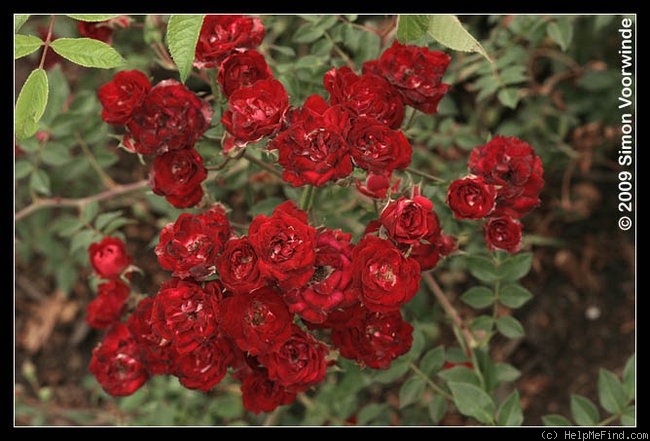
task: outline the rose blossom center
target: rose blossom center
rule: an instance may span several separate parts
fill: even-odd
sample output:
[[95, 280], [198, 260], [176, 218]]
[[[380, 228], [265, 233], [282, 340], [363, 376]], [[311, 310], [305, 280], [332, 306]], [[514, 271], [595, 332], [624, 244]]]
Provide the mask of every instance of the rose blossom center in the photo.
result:
[[397, 278], [393, 271], [392, 265], [388, 263], [374, 263], [376, 264], [371, 264], [369, 268], [372, 275], [373, 274], [378, 284], [384, 288], [390, 288], [394, 286], [397, 282]]

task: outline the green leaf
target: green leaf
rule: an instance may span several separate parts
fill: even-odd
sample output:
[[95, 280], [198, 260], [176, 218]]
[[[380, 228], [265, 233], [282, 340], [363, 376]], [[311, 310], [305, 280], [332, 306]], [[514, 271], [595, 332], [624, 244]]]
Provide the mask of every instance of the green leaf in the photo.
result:
[[18, 32], [25, 22], [29, 19], [30, 15], [28, 14], [15, 14], [14, 17], [14, 33]]
[[421, 399], [426, 388], [426, 384], [420, 377], [416, 376], [412, 376], [405, 381], [400, 388], [399, 393], [399, 409], [403, 408], [411, 404], [416, 402]]
[[547, 25], [547, 30], [549, 37], [559, 45], [562, 51], [565, 51], [571, 42], [573, 35], [573, 29], [572, 25], [570, 21], [566, 19], [559, 19], [559, 20], [551, 22]]
[[497, 319], [496, 324], [497, 329], [505, 336], [509, 338], [515, 338], [522, 337], [526, 334], [523, 326], [518, 320], [513, 317], [509, 316], [504, 316]]
[[485, 391], [474, 385], [466, 383], [450, 382], [448, 384], [454, 399], [454, 402], [459, 412], [466, 416], [474, 418], [480, 422], [486, 424], [492, 423], [494, 419], [495, 405], [491, 397]]
[[15, 35], [14, 44], [14, 55], [15, 59], [17, 59], [28, 55], [34, 52], [40, 48], [44, 44], [43, 40], [38, 37], [31, 35]]
[[50, 47], [58, 54], [64, 58], [72, 62], [85, 67], [96, 68], [103, 68], [108, 69], [118, 67], [126, 63], [119, 53], [111, 46], [101, 41], [91, 38], [71, 38], [63, 37], [55, 40], [50, 43]]
[[440, 371], [437, 375], [442, 378], [449, 383], [458, 383], [471, 384], [479, 387], [481, 381], [475, 371], [465, 366], [454, 366], [454, 367]]
[[171, 55], [178, 68], [180, 76], [180, 80], [183, 84], [190, 74], [195, 57], [196, 47], [203, 21], [205, 15], [171, 15], [168, 22], [166, 37], [168, 47]]
[[34, 191], [41, 194], [46, 195], [50, 195], [51, 191], [51, 183], [49, 175], [45, 171], [41, 169], [35, 169], [30, 176], [30, 188]]
[[585, 426], [596, 425], [599, 420], [599, 414], [597, 408], [593, 402], [587, 398], [583, 396], [572, 393], [570, 405], [572, 417], [578, 425]]
[[494, 364], [494, 376], [497, 383], [506, 382], [512, 382], [517, 380], [521, 376], [521, 372], [513, 366], [507, 363], [502, 362], [498, 362]]
[[494, 300], [494, 292], [490, 289], [484, 286], [476, 286], [469, 289], [461, 296], [461, 300], [468, 305], [476, 309], [480, 309], [485, 308], [493, 304]]
[[424, 374], [428, 376], [432, 376], [436, 374], [444, 366], [445, 360], [445, 350], [443, 346], [439, 346], [426, 352], [420, 361], [419, 368]]
[[67, 16], [73, 19], [86, 22], [100, 22], [109, 20], [121, 16], [118, 14], [67, 14]]
[[520, 426], [523, 422], [523, 412], [521, 407], [519, 394], [517, 390], [514, 390], [501, 404], [497, 412], [497, 423], [501, 426]]
[[622, 416], [621, 417], [621, 423], [626, 426], [635, 426], [636, 424], [636, 410], [634, 405], [632, 405], [627, 407], [624, 411]]
[[495, 282], [498, 278], [494, 264], [492, 260], [482, 256], [470, 255], [466, 257], [469, 272], [478, 279], [484, 282], [491, 283]]
[[437, 394], [432, 396], [431, 400], [428, 405], [428, 412], [431, 419], [434, 424], [438, 424], [442, 419], [446, 413], [447, 408], [447, 404], [445, 398]]
[[16, 102], [15, 113], [15, 123], [16, 139], [19, 141], [30, 137], [35, 134], [38, 129], [38, 122], [42, 116], [47, 105], [49, 89], [47, 75], [44, 69], [38, 68], [32, 71], [22, 87]]
[[620, 381], [614, 373], [602, 368], [599, 370], [598, 385], [598, 396], [601, 406], [608, 411], [613, 414], [623, 410], [627, 404], [627, 400], [626, 393]]
[[532, 253], [528, 252], [526, 253], [521, 253], [509, 256], [500, 263], [497, 273], [502, 281], [510, 281], [510, 282], [518, 280], [527, 275], [531, 268], [532, 264]]
[[519, 101], [518, 89], [514, 87], [507, 87], [502, 89], [497, 93], [497, 97], [501, 103], [506, 107], [512, 109], [516, 108]]
[[533, 297], [533, 295], [529, 290], [518, 284], [515, 283], [511, 284], [507, 284], [500, 289], [499, 296], [499, 302], [505, 306], [515, 309], [521, 307]]
[[425, 15], [401, 15], [398, 16], [396, 36], [399, 42], [406, 43], [418, 40], [424, 36], [427, 32], [431, 16]]
[[545, 426], [572, 426], [572, 423], [565, 417], [561, 415], [557, 414], [553, 414], [549, 415], [546, 415], [541, 418]]
[[465, 28], [456, 16], [452, 15], [433, 15], [428, 18], [427, 33], [441, 44], [451, 49], [466, 52], [474, 52], [479, 54], [492, 63], [492, 61], [483, 47]]
[[388, 409], [388, 404], [384, 403], [370, 403], [362, 408], [357, 415], [357, 424], [360, 426], [366, 425], [368, 423], [376, 419], [383, 413]]
[[631, 400], [635, 398], [635, 383], [636, 385], [635, 376], [635, 366], [636, 358], [633, 354], [628, 360], [624, 368], [622, 378], [623, 384], [628, 400]]

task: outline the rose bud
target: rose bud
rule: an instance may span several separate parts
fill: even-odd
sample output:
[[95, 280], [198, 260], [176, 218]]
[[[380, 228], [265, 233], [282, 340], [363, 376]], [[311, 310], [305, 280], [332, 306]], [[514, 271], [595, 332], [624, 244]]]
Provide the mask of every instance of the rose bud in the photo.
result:
[[464, 178], [455, 180], [450, 184], [447, 195], [446, 201], [448, 205], [457, 219], [476, 220], [488, 216], [494, 209], [496, 205], [496, 188], [492, 185], [486, 184], [484, 179], [479, 176], [469, 176]]
[[506, 251], [512, 254], [519, 252], [521, 248], [521, 244], [523, 224], [517, 219], [506, 216], [502, 216], [489, 219], [484, 226], [484, 238], [489, 250], [501, 250]]

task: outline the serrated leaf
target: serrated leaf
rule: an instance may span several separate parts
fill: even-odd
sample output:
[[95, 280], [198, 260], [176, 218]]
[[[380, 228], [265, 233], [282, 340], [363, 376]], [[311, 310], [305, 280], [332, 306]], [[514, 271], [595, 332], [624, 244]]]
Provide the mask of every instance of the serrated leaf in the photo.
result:
[[361, 426], [365, 425], [378, 417], [385, 411], [388, 409], [388, 405], [384, 403], [380, 404], [376, 403], [370, 403], [362, 408], [357, 415], [357, 424]]
[[613, 414], [623, 410], [627, 404], [626, 393], [620, 381], [614, 373], [602, 368], [599, 370], [598, 385], [598, 396], [601, 406], [608, 411]]
[[497, 93], [497, 97], [501, 103], [503, 105], [508, 108], [512, 109], [516, 108], [519, 101], [518, 89], [513, 87], [507, 87], [502, 89]]
[[559, 45], [562, 51], [566, 50], [572, 39], [573, 35], [573, 29], [571, 24], [568, 20], [564, 19], [560, 19], [560, 20], [549, 23], [547, 27], [548, 36]]
[[453, 50], [478, 53], [492, 63], [492, 61], [483, 47], [465, 28], [458, 18], [454, 15], [433, 15], [429, 17], [427, 25], [427, 33], [441, 44]]
[[427, 32], [431, 16], [427, 15], [399, 15], [397, 22], [397, 30], [396, 36], [399, 42], [403, 44], [417, 40], [423, 37]]
[[103, 68], [108, 69], [118, 67], [126, 63], [119, 53], [110, 45], [101, 41], [91, 38], [84, 37], [78, 38], [73, 38], [63, 37], [55, 40], [50, 43], [50, 47], [59, 55], [72, 62], [85, 67], [96, 68]]
[[491, 397], [484, 391], [475, 385], [466, 383], [450, 382], [448, 385], [454, 399], [454, 403], [460, 413], [466, 416], [474, 418], [480, 422], [486, 424], [492, 423], [494, 419], [495, 405]]
[[432, 396], [431, 400], [428, 405], [428, 413], [431, 419], [434, 424], [438, 424], [442, 419], [446, 413], [447, 407], [447, 402], [441, 395], [437, 395], [437, 394]]
[[50, 195], [51, 191], [51, 183], [49, 175], [45, 171], [40, 169], [36, 169], [30, 176], [30, 188], [34, 191], [41, 194], [46, 195]]
[[123, 214], [121, 210], [117, 210], [119, 211], [105, 212], [100, 214], [96, 217], [94, 225], [97, 230], [102, 231], [106, 225], [107, 225], [113, 220], [120, 217]]
[[636, 410], [634, 405], [632, 405], [627, 407], [624, 411], [622, 416], [621, 417], [621, 423], [626, 426], [635, 426], [636, 424]]
[[562, 415], [555, 414], [548, 415], [542, 416], [542, 421], [545, 426], [572, 426], [573, 424], [567, 418]]
[[499, 317], [496, 322], [496, 326], [499, 332], [505, 336], [509, 338], [515, 338], [522, 337], [526, 334], [523, 326], [518, 320], [513, 317], [509, 316]]
[[204, 15], [172, 15], [169, 19], [167, 27], [166, 38], [168, 47], [171, 55], [179, 71], [180, 80], [183, 84], [190, 74], [195, 57], [196, 48], [204, 17]]
[[507, 284], [500, 289], [499, 296], [499, 302], [505, 306], [515, 309], [521, 307], [533, 297], [533, 295], [529, 290], [518, 284], [515, 283], [511, 284]]
[[500, 264], [497, 272], [501, 280], [511, 282], [518, 280], [528, 274], [532, 266], [532, 253], [528, 252], [524, 253], [520, 253], [509, 256], [504, 260]]
[[518, 391], [514, 390], [501, 404], [497, 412], [497, 423], [501, 426], [520, 426], [523, 422], [523, 414]]
[[17, 59], [28, 55], [34, 52], [40, 48], [44, 44], [43, 40], [38, 37], [31, 35], [19, 35], [15, 35], [14, 44], [14, 58]]
[[84, 204], [81, 210], [80, 216], [83, 221], [87, 223], [91, 223], [99, 211], [99, 203], [96, 201], [91, 201], [85, 204]]
[[440, 371], [437, 375], [442, 378], [449, 383], [454, 382], [461, 383], [472, 384], [476, 386], [480, 385], [480, 380], [478, 376], [474, 370], [469, 368], [465, 366], [454, 366], [454, 367]]
[[493, 304], [494, 300], [494, 292], [490, 289], [484, 286], [476, 286], [471, 288], [464, 292], [461, 296], [461, 300], [468, 305], [476, 309], [480, 309], [485, 308]]
[[598, 423], [599, 417], [598, 409], [592, 401], [582, 395], [572, 394], [570, 405], [572, 417], [578, 425], [587, 426], [595, 425]]
[[635, 377], [636, 365], [636, 359], [635, 355], [631, 355], [627, 361], [623, 371], [622, 378], [623, 385], [628, 399], [631, 400], [635, 398], [636, 381]]
[[32, 71], [23, 85], [17, 99], [15, 110], [15, 129], [17, 142], [18, 141], [28, 138], [35, 134], [38, 129], [38, 123], [44, 112], [47, 105], [49, 91], [47, 74], [44, 69], [38, 68]]
[[521, 372], [513, 366], [507, 363], [499, 362], [494, 364], [494, 376], [497, 383], [506, 382], [513, 382], [521, 376]]
[[445, 361], [445, 350], [443, 346], [439, 346], [426, 352], [420, 361], [419, 368], [424, 374], [428, 376], [432, 376], [436, 374], [444, 365]]
[[498, 278], [494, 264], [492, 260], [482, 256], [470, 255], [466, 257], [469, 272], [478, 279], [484, 282], [491, 283], [495, 282]]
[[69, 17], [76, 20], [87, 22], [100, 22], [109, 20], [121, 16], [118, 14], [65, 14]]
[[422, 396], [426, 388], [426, 384], [421, 378], [416, 376], [412, 376], [404, 382], [400, 388], [399, 393], [399, 407], [400, 409], [418, 401]]

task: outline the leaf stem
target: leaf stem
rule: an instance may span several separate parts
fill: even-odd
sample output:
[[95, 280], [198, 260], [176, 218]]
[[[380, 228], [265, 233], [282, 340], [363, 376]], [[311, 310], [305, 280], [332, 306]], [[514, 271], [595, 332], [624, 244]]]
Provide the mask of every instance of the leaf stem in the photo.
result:
[[448, 400], [453, 401], [453, 396], [438, 385], [420, 370], [413, 362], [409, 361], [409, 368], [412, 370], [420, 377], [436, 392]]

